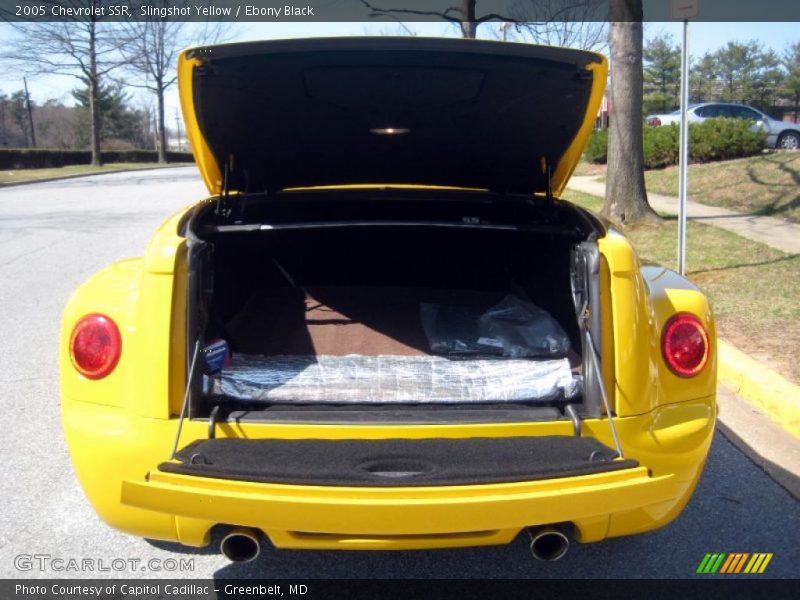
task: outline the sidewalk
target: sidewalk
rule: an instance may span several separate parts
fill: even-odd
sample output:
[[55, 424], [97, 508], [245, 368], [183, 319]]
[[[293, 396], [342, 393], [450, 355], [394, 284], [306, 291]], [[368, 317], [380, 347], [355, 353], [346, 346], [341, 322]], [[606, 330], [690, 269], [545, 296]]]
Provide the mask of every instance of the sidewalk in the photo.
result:
[[[775, 218], [741, 213], [720, 207], [709, 206], [687, 199], [687, 214], [688, 218], [716, 226], [790, 254], [800, 254], [800, 224], [791, 223]], [[595, 176], [576, 176], [571, 178], [566, 188], [601, 197], [605, 197], [605, 183], [596, 180]], [[673, 214], [678, 213], [678, 198], [661, 194], [648, 192], [649, 203], [656, 211]]]

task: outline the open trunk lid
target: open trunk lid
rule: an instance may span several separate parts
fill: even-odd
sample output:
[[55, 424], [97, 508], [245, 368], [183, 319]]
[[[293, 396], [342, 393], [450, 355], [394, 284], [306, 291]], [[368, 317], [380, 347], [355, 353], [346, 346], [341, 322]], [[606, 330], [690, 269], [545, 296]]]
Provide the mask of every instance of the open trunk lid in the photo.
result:
[[284, 40], [187, 49], [179, 59], [180, 94], [188, 135], [199, 167], [210, 192], [273, 192], [291, 188], [365, 184], [442, 186], [527, 194], [549, 192], [559, 195], [577, 163], [592, 128], [606, 82], [607, 62], [601, 55], [583, 51], [524, 44], [452, 39], [407, 38], [351, 38]]

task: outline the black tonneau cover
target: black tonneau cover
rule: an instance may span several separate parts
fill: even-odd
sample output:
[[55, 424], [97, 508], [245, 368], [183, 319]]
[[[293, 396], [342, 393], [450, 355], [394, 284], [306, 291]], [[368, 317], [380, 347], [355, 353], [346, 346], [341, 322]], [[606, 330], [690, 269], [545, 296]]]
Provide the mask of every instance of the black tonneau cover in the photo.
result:
[[550, 479], [619, 470], [639, 466], [635, 460], [614, 460], [616, 453], [595, 439], [563, 436], [509, 438], [341, 440], [214, 439], [195, 441], [180, 451], [176, 457], [179, 462], [167, 462], [158, 466], [161, 471], [197, 476], [246, 481], [310, 485], [391, 487], [476, 484]]

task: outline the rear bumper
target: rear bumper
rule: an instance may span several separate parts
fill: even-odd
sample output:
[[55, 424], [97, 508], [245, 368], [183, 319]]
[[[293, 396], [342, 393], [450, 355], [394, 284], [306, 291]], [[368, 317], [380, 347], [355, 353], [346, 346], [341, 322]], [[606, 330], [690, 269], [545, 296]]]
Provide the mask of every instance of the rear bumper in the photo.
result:
[[603, 513], [611, 507], [617, 512], [668, 504], [685, 493], [685, 488], [671, 476], [651, 478], [644, 467], [619, 472], [527, 483], [431, 488], [341, 488], [255, 484], [198, 478], [154, 472], [148, 482], [122, 481], [121, 500], [123, 505], [167, 512], [176, 516], [184, 542], [198, 544], [205, 541], [205, 533], [199, 538], [187, 535], [184, 519], [199, 520], [205, 524], [227, 523], [250, 526], [264, 531], [277, 546], [311, 548], [403, 548], [509, 542], [524, 526], [569, 521], [584, 521], [589, 529], [593, 520], [608, 521]]
[[[208, 543], [210, 529], [217, 524], [248, 526], [262, 530], [277, 547], [328, 549], [407, 549], [497, 544], [511, 541], [525, 527], [561, 522], [574, 523], [578, 541], [587, 542], [654, 529], [675, 518], [688, 500], [701, 473], [714, 429], [715, 407], [713, 398], [665, 406], [649, 414], [615, 420], [626, 456], [637, 459], [642, 466], [625, 470], [529, 482], [410, 488], [343, 487], [255, 483], [190, 476], [157, 471], [156, 466], [168, 456], [177, 422], [134, 417], [123, 410], [77, 402], [64, 402], [64, 426], [73, 461], [86, 494], [100, 516], [113, 526], [137, 535], [201, 546]], [[334, 438], [447, 437], [545, 435], [569, 435], [569, 423], [553, 422], [463, 426], [375, 427], [276, 426], [252, 426], [245, 432], [238, 427], [223, 428], [222, 435], [260, 437], [329, 437]], [[584, 433], [610, 444], [607, 421], [593, 420], [584, 422]], [[182, 443], [205, 437], [205, 422], [185, 423]]]

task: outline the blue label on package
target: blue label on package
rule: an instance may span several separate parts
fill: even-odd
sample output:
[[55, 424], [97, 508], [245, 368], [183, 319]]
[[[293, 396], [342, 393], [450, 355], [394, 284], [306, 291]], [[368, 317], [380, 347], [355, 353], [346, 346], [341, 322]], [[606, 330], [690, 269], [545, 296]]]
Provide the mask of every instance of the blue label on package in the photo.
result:
[[229, 352], [229, 346], [225, 340], [214, 340], [203, 348], [202, 352], [207, 372], [212, 373], [219, 372], [225, 364], [230, 355]]

